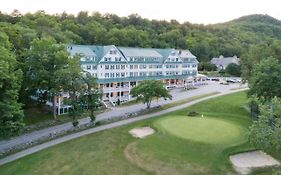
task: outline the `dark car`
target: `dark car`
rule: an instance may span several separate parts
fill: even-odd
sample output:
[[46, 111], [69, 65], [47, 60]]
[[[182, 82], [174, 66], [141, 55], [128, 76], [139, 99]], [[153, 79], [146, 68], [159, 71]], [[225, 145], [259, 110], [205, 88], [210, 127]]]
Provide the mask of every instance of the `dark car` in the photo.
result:
[[211, 81], [220, 81], [219, 78], [211, 78]]

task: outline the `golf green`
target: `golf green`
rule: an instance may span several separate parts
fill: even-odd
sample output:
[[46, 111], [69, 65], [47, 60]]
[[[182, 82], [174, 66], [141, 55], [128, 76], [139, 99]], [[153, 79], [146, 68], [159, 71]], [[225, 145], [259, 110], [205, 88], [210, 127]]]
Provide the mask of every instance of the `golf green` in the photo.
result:
[[243, 131], [243, 128], [236, 124], [228, 121], [214, 118], [203, 117], [205, 118], [197, 117], [176, 116], [174, 117], [169, 117], [161, 119], [157, 121], [162, 129], [175, 136], [186, 139], [194, 141], [199, 142], [210, 144], [222, 144], [226, 143], [235, 142], [241, 139], [241, 135]]

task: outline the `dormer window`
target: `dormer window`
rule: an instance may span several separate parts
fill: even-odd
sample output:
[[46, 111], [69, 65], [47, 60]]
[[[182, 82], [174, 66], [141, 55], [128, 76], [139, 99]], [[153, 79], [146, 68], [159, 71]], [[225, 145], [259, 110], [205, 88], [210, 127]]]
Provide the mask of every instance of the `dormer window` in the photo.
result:
[[112, 49], [111, 49], [109, 53], [112, 54], [116, 54], [118, 52], [116, 50]]

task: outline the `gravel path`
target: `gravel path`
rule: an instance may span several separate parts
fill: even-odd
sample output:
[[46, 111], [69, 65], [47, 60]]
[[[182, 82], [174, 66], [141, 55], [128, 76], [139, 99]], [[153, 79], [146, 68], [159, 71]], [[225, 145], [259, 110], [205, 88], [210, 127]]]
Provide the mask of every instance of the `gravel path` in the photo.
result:
[[237, 90], [233, 90], [233, 91], [229, 90], [219, 94], [203, 98], [187, 103], [174, 107], [161, 111], [150, 114], [144, 115], [137, 117], [128, 119], [97, 127], [89, 129], [76, 133], [65, 136], [45, 143], [35, 146], [12, 155], [6, 157], [2, 159], [0, 159], [0, 165], [2, 165], [10, 162], [25, 156], [39, 151], [55, 145], [64, 142], [90, 134], [108, 129], [117, 127], [129, 124], [135, 122], [154, 117], [168, 113], [174, 111], [185, 108], [192, 105], [200, 102], [205, 100], [220, 96], [241, 91], [243, 91], [246, 89], [241, 89]]

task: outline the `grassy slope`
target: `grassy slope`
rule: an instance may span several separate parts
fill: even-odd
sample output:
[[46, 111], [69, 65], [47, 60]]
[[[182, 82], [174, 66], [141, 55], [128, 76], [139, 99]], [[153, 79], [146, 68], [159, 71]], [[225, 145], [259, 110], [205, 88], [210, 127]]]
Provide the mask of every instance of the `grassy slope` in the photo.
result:
[[[225, 174], [232, 171], [231, 167], [228, 160], [228, 155], [234, 152], [251, 149], [251, 146], [246, 142], [241, 145], [231, 144], [218, 146], [201, 144], [171, 136], [158, 128], [158, 132], [152, 136], [142, 139], [134, 139], [128, 134], [128, 130], [137, 126], [150, 125], [155, 125], [157, 130], [156, 121], [160, 119], [158, 117], [129, 125], [93, 134], [68, 142], [53, 147], [18, 160], [0, 167], [0, 174], [96, 174], [156, 174], [154, 173], [163, 174]], [[189, 108], [188, 110], [195, 110], [209, 117], [222, 118], [246, 128], [250, 125], [251, 121], [248, 116], [247, 112], [243, 106], [246, 101], [245, 93], [237, 93], [203, 102]], [[170, 115], [186, 115], [186, 109], [171, 113]]]

